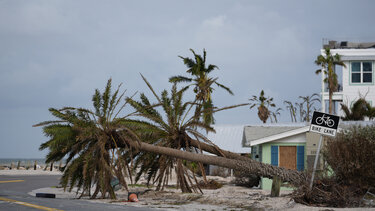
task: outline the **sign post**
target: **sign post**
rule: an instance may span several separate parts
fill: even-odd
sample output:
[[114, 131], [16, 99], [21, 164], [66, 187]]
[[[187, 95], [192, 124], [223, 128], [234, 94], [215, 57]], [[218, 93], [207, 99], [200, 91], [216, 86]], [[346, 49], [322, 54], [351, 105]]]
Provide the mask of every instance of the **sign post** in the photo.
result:
[[336, 136], [337, 129], [339, 122], [339, 116], [332, 115], [315, 111], [314, 110], [313, 116], [310, 127], [310, 132], [313, 132], [321, 134], [320, 137], [317, 151], [316, 152], [316, 156], [315, 158], [313, 170], [310, 185], [310, 190], [312, 187], [313, 183], [316, 169], [320, 152], [323, 135], [330, 136]]

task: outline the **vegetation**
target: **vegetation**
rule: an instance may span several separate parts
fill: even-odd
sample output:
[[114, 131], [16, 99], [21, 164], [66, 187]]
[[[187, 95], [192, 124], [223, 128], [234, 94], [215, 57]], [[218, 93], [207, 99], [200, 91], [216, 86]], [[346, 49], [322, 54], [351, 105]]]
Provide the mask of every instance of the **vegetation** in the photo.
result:
[[270, 110], [270, 107], [276, 107], [276, 106], [273, 102], [273, 98], [271, 97], [265, 97], [265, 94], [263, 90], [261, 90], [259, 97], [255, 95], [250, 99], [248, 99], [252, 102], [250, 105], [250, 109], [251, 109], [256, 106], [257, 106], [258, 110], [258, 116], [260, 120], [264, 123], [266, 123], [271, 114]]
[[[172, 171], [176, 172], [179, 188], [184, 192], [200, 191], [195, 173], [205, 174], [201, 164], [209, 164], [236, 170], [244, 175], [256, 175], [256, 179], [261, 176], [271, 178], [277, 175], [281, 180], [299, 186], [306, 178], [304, 173], [258, 162], [244, 156], [221, 149], [207, 139], [200, 131], [214, 131], [210, 125], [213, 121], [213, 113], [220, 111], [250, 104], [243, 104], [221, 108], [213, 107], [211, 97], [212, 89], [211, 85], [215, 84], [231, 93], [230, 89], [216, 82], [217, 78], [211, 78], [207, 75], [217, 67], [213, 65], [205, 66], [206, 56], [205, 50], [203, 57], [197, 55], [192, 51], [196, 59], [183, 58], [186, 65], [190, 68], [187, 72], [192, 74], [192, 78], [173, 77], [169, 80], [174, 82], [170, 92], [164, 90], [159, 96], [147, 80], [143, 78], [157, 101], [152, 103], [146, 95], [140, 94], [139, 102], [131, 97], [125, 97], [125, 93], [120, 91], [120, 86], [112, 93], [111, 80], [109, 80], [103, 93], [96, 89], [92, 99], [94, 110], [82, 108], [67, 107], [60, 109], [51, 108], [50, 112], [57, 120], [43, 122], [33, 126], [42, 126], [45, 134], [49, 139], [40, 146], [41, 150], [48, 149], [47, 162], [53, 163], [67, 157], [67, 164], [63, 169], [64, 173], [61, 182], [64, 188], [70, 191], [76, 186], [82, 197], [85, 193], [91, 194], [91, 187], [96, 187], [91, 197], [116, 197], [111, 182], [114, 178], [118, 178], [121, 185], [127, 189], [126, 177], [133, 183], [133, 175], [137, 181], [141, 175], [147, 175], [148, 183], [155, 184], [156, 190], [162, 190], [167, 184]], [[263, 89], [258, 97], [253, 95], [251, 108], [258, 105], [258, 116], [265, 123], [269, 117], [272, 121], [276, 121], [281, 109], [270, 111], [270, 107], [276, 107], [273, 102], [273, 98], [265, 97]], [[195, 86], [194, 91], [196, 95], [193, 101], [184, 101], [183, 96], [191, 85]], [[124, 116], [119, 114], [128, 103], [136, 111]], [[195, 81], [190, 85], [177, 90], [177, 82]], [[214, 155], [206, 155], [201, 152], [207, 152]]]
[[203, 56], [196, 54], [194, 50], [190, 49], [194, 56], [194, 59], [186, 57], [178, 56], [183, 60], [184, 64], [188, 67], [187, 73], [189, 73], [192, 77], [178, 76], [173, 76], [168, 80], [173, 83], [190, 82], [194, 82], [183, 89], [186, 89], [193, 85], [194, 89], [194, 93], [196, 94], [196, 101], [201, 105], [196, 107], [196, 114], [202, 113], [202, 118], [204, 123], [209, 124], [214, 124], [215, 121], [213, 116], [213, 112], [214, 107], [211, 95], [214, 89], [211, 85], [215, 84], [219, 87], [225, 90], [232, 95], [234, 94], [230, 89], [222, 84], [218, 83], [216, 78], [209, 77], [209, 74], [214, 70], [219, 68], [215, 65], [210, 64], [206, 67], [206, 52], [207, 51], [203, 50]]
[[354, 121], [363, 120], [366, 118], [364, 117], [369, 117], [369, 119], [371, 119], [375, 117], [375, 108], [370, 105], [365, 99], [366, 98], [361, 97], [361, 98], [354, 102], [352, 106], [350, 108], [346, 105], [345, 104], [341, 104], [341, 107], [344, 112], [344, 116], [341, 118], [344, 120], [350, 120]]
[[373, 153], [375, 149], [375, 125], [363, 127], [353, 127], [328, 140], [326, 146], [323, 151], [324, 158], [326, 161], [332, 174], [323, 174], [316, 180], [312, 190], [309, 189], [308, 184], [301, 186], [294, 196], [296, 201], [302, 203], [323, 206], [345, 207], [352, 206], [359, 206], [363, 197], [368, 190], [375, 188], [375, 163], [370, 161], [375, 160], [375, 154]]
[[[190, 137], [194, 137], [198, 140], [202, 140], [212, 144], [197, 130], [202, 129], [213, 132], [214, 130], [207, 124], [200, 120], [200, 113], [195, 112], [191, 116], [191, 109], [198, 105], [191, 102], [183, 102], [182, 96], [187, 89], [177, 90], [176, 84], [173, 85], [170, 96], [166, 90], [162, 92], [160, 97], [156, 95], [149, 83], [144, 79], [149, 86], [157, 100], [156, 104], [152, 105], [147, 97], [143, 94], [140, 95], [141, 102], [128, 98], [127, 102], [137, 111], [137, 115], [144, 117], [147, 121], [133, 120], [132, 124], [143, 129], [141, 135], [145, 135], [149, 138], [143, 140], [153, 145], [191, 152], [198, 153], [203, 152], [197, 147], [189, 144]], [[140, 167], [140, 171], [137, 174], [137, 180], [142, 174], [147, 174], [148, 183], [153, 178], [157, 183], [157, 190], [163, 189], [168, 183], [168, 181], [174, 168], [177, 176], [177, 183], [180, 189], [184, 192], [188, 192], [197, 191], [189, 174], [190, 172], [193, 176], [196, 185], [197, 182], [194, 171], [190, 171], [188, 162], [161, 154], [153, 154], [141, 152], [137, 159], [135, 167]], [[159, 104], [163, 110], [163, 115], [154, 107]], [[202, 173], [204, 172], [202, 163], [198, 163]]]
[[112, 199], [116, 197], [113, 189], [111, 185], [111, 181], [115, 175], [123, 186], [128, 187], [124, 179], [130, 171], [126, 161], [122, 160], [120, 155], [126, 148], [117, 148], [118, 139], [117, 130], [127, 128], [123, 121], [126, 117], [117, 117], [126, 104], [121, 103], [125, 92], [120, 93], [120, 85], [112, 95], [110, 78], [103, 93], [96, 89], [92, 99], [94, 110], [79, 108], [67, 107], [60, 109], [50, 108], [49, 111], [57, 120], [43, 122], [33, 126], [43, 126], [44, 134], [50, 139], [39, 146], [41, 150], [48, 149], [49, 151], [46, 157], [46, 163], [57, 162], [67, 156], [66, 165], [63, 169], [64, 171], [61, 181], [62, 185], [65, 189], [69, 187], [70, 192], [74, 186], [78, 187], [77, 192], [82, 190], [82, 196], [85, 192], [90, 193], [91, 185], [96, 183], [96, 189], [91, 198], [95, 198], [100, 191], [103, 199], [108, 193]]
[[332, 114], [333, 110], [333, 102], [332, 100], [333, 92], [337, 91], [338, 86], [337, 75], [335, 72], [335, 67], [336, 65], [346, 67], [339, 54], [332, 55], [330, 49], [326, 47], [325, 52], [325, 56], [321, 55], [317, 56], [317, 59], [315, 60], [315, 64], [321, 66], [321, 69], [317, 70], [316, 73], [317, 74], [321, 73], [325, 75], [324, 82], [328, 84], [329, 98], [329, 113]]
[[[310, 122], [310, 120], [312, 116], [313, 111], [317, 110], [314, 106], [315, 101], [316, 102], [320, 102], [319, 95], [315, 93], [310, 96], [299, 96], [299, 99], [303, 100], [301, 101], [303, 102], [295, 102], [294, 104], [290, 101], [283, 101], [286, 106], [287, 110], [289, 110], [292, 123], [293, 122], [297, 122], [298, 120], [301, 122]], [[299, 114], [299, 119], [298, 117]]]

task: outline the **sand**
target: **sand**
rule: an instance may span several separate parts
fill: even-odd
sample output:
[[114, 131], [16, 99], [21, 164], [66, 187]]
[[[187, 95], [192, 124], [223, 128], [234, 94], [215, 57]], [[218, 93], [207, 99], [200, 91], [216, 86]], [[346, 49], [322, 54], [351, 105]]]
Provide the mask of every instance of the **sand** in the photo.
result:
[[[294, 202], [290, 195], [291, 191], [281, 191], [281, 197], [270, 197], [270, 191], [261, 190], [256, 188], [247, 188], [235, 186], [228, 182], [233, 178], [211, 177], [209, 175], [208, 179], [212, 179], [226, 184], [222, 188], [213, 190], [203, 189], [204, 194], [191, 193], [187, 194], [183, 194], [178, 190], [174, 188], [167, 189], [163, 191], [155, 191], [143, 186], [132, 187], [129, 191], [140, 192], [139, 197], [139, 202], [126, 202], [127, 198], [128, 192], [122, 189], [116, 191], [117, 200], [101, 199], [90, 200], [87, 196], [80, 200], [87, 200], [93, 203], [109, 203], [139, 207], [146, 207], [163, 210], [197, 211], [210, 210], [287, 210], [310, 210], [314, 211], [323, 210], [374, 210], [374, 208], [347, 208], [343, 209], [322, 207], [313, 207], [300, 204]], [[56, 194], [56, 198], [61, 198], [72, 199], [77, 198], [76, 189], [71, 192], [64, 192], [63, 188], [55, 187], [47, 187], [31, 191], [27, 194], [34, 196], [37, 193], [52, 193]], [[0, 175], [61, 175], [60, 171], [26, 170], [0, 170]]]

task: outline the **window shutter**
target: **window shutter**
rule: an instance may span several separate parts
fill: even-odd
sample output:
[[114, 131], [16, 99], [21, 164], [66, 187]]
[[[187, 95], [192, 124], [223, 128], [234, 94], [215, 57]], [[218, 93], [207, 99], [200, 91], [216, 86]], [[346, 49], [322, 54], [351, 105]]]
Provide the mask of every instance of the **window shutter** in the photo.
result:
[[303, 171], [304, 169], [305, 152], [305, 146], [297, 146], [297, 170], [299, 171]]
[[278, 146], [271, 146], [271, 165], [278, 166]]

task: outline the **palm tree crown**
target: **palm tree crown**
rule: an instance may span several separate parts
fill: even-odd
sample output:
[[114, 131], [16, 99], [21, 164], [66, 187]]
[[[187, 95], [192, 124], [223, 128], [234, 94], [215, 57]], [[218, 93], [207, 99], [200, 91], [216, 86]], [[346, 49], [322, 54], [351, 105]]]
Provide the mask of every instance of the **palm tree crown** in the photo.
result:
[[189, 69], [185, 72], [190, 73], [191, 77], [179, 76], [173, 76], [168, 80], [173, 83], [190, 82], [194, 82], [184, 88], [187, 88], [194, 85], [194, 90], [196, 97], [197, 102], [201, 103], [203, 105], [200, 107], [196, 107], [198, 113], [200, 113], [200, 110], [203, 110], [203, 115], [202, 117], [204, 122], [211, 124], [215, 123], [212, 112], [214, 108], [212, 100], [211, 95], [214, 89], [211, 84], [215, 84], [219, 87], [222, 88], [232, 95], [234, 94], [229, 88], [217, 82], [217, 78], [209, 77], [209, 74], [214, 70], [219, 68], [215, 65], [210, 64], [206, 67], [206, 52], [207, 51], [203, 50], [203, 56], [196, 54], [194, 50], [190, 49], [194, 56], [194, 59], [186, 57], [179, 56], [187, 67]]
[[276, 106], [273, 102], [273, 98], [271, 97], [265, 97], [265, 94], [263, 90], [261, 90], [259, 97], [255, 95], [250, 99], [248, 99], [254, 103], [251, 103], [250, 105], [250, 109], [251, 109], [256, 106], [258, 106], [258, 116], [260, 120], [265, 124], [270, 115], [270, 112], [269, 107], [276, 107]]
[[124, 103], [118, 110], [117, 108], [123, 98], [125, 92], [119, 93], [120, 85], [112, 95], [111, 91], [111, 79], [109, 79], [103, 94], [97, 89], [92, 97], [94, 112], [88, 109], [68, 107], [61, 109], [49, 108], [49, 112], [59, 120], [43, 122], [33, 126], [43, 126], [43, 130], [46, 136], [50, 138], [48, 141], [41, 144], [40, 150], [49, 149], [46, 162], [55, 162], [67, 157], [66, 165], [64, 171], [61, 182], [64, 188], [70, 187], [69, 192], [75, 186], [79, 187], [77, 191], [82, 191], [82, 196], [85, 192], [90, 194], [91, 185], [96, 184], [96, 189], [92, 197], [95, 198], [100, 191], [103, 198], [108, 192], [111, 198], [115, 198], [114, 190], [111, 185], [111, 181], [115, 174], [119, 179], [121, 184], [127, 189], [127, 185], [124, 179], [126, 175], [124, 171], [127, 167], [123, 161], [119, 161], [121, 152], [119, 152], [127, 149], [115, 149], [118, 142], [117, 129], [126, 127], [123, 123], [123, 118], [117, 118], [118, 115], [125, 105]]

